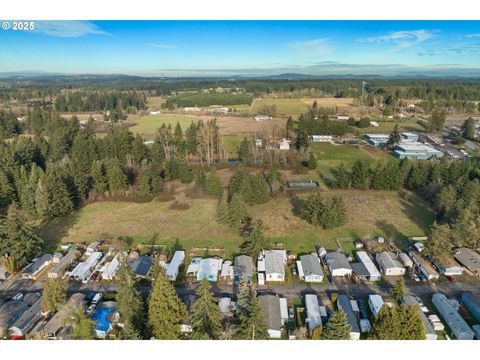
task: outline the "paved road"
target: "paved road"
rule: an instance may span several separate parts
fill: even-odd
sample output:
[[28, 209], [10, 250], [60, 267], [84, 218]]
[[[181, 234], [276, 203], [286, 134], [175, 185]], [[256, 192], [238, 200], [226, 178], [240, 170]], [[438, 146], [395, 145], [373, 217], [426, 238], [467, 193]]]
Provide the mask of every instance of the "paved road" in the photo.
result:
[[[319, 295], [335, 292], [346, 293], [355, 298], [365, 297], [369, 294], [374, 293], [378, 293], [381, 295], [387, 295], [392, 285], [386, 284], [346, 284], [339, 281], [334, 284], [311, 285], [305, 284], [282, 285], [258, 286], [258, 293], [270, 292], [278, 294], [289, 299], [297, 298], [307, 293], [315, 293]], [[422, 297], [428, 297], [435, 293], [440, 292], [449, 297], [458, 297], [461, 293], [469, 291], [480, 292], [480, 283], [460, 283], [445, 282], [438, 284], [430, 283], [406, 284], [406, 290], [410, 293]], [[19, 292], [28, 292], [41, 291], [44, 285], [44, 281], [36, 281], [17, 279], [14, 281], [10, 280], [0, 285], [0, 298], [7, 298], [13, 296]], [[116, 292], [116, 283], [92, 283], [86, 284], [70, 282], [68, 287], [69, 293], [80, 292]], [[218, 295], [235, 294], [235, 287], [231, 285], [217, 284], [213, 284], [213, 291]], [[180, 296], [194, 295], [197, 285], [186, 284], [177, 286], [177, 291]], [[150, 285], [140, 283], [140, 289], [144, 294], [148, 294], [150, 290]]]

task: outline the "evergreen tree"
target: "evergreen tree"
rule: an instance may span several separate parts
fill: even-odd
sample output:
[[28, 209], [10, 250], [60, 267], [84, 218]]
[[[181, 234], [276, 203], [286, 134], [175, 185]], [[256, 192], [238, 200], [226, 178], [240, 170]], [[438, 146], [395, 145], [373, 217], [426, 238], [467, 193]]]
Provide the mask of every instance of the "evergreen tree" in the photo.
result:
[[127, 188], [127, 177], [123, 171], [117, 160], [111, 159], [107, 164], [107, 168], [106, 170], [108, 182], [109, 191], [114, 193], [116, 192], [125, 191]]
[[246, 234], [245, 239], [241, 247], [242, 251], [246, 254], [256, 259], [262, 250], [268, 250], [270, 247], [270, 242], [266, 239], [264, 234], [265, 230], [264, 223], [260, 220], [256, 220]]
[[90, 340], [94, 339], [94, 321], [86, 315], [83, 308], [79, 307], [76, 307], [69, 309], [70, 316], [68, 318], [68, 322], [73, 326], [72, 339], [79, 340]]
[[63, 280], [59, 279], [48, 279], [45, 284], [43, 291], [42, 298], [42, 306], [52, 312], [56, 312], [65, 304], [67, 295], [67, 284]]
[[237, 228], [248, 219], [248, 207], [243, 198], [240, 194], [234, 194], [228, 206], [228, 221], [229, 225], [233, 228]]
[[13, 273], [23, 266], [40, 253], [43, 242], [22, 219], [17, 208], [16, 204], [12, 204], [9, 208], [6, 218], [0, 218], [0, 255], [9, 272]]
[[124, 320], [124, 326], [121, 330], [119, 334], [119, 339], [122, 340], [141, 340], [141, 336], [138, 330], [132, 325], [130, 321], [126, 320], [125, 322]]
[[218, 201], [217, 208], [217, 220], [219, 223], [228, 225], [230, 224], [229, 215], [229, 211], [228, 204], [224, 198], [223, 197]]
[[399, 304], [403, 301], [404, 295], [405, 295], [404, 282], [403, 278], [401, 278], [395, 283], [391, 290], [391, 293], [392, 295]]
[[393, 146], [398, 143], [399, 143], [401, 138], [400, 136], [398, 124], [395, 124], [392, 132], [389, 137], [388, 144], [388, 145]]
[[349, 340], [350, 336], [351, 328], [348, 322], [345, 312], [341, 310], [333, 312], [335, 313], [329, 318], [324, 330], [322, 331], [321, 338], [323, 340]]
[[475, 135], [476, 131], [475, 122], [470, 116], [468, 119], [466, 119], [462, 127], [463, 136], [466, 138], [470, 140], [474, 140]]
[[245, 139], [240, 143], [238, 153], [239, 159], [241, 163], [247, 165], [247, 166], [252, 164], [251, 154], [250, 150], [250, 146], [249, 142], [247, 138], [243, 138]]
[[128, 322], [135, 330], [140, 331], [143, 329], [145, 316], [143, 300], [142, 296], [134, 279], [129, 266], [124, 262], [121, 266], [116, 276], [117, 284], [117, 290], [116, 301], [118, 310], [123, 320]]
[[248, 281], [244, 278], [242, 278], [239, 283], [237, 290], [237, 306], [236, 310], [239, 317], [247, 314], [250, 304], [252, 296], [252, 288]]
[[329, 229], [341, 226], [347, 223], [348, 220], [345, 205], [342, 198], [338, 196], [336, 196], [329, 198], [323, 199], [319, 193], [315, 193], [307, 198], [303, 202], [303, 206], [300, 212], [300, 217], [314, 225], [321, 226], [325, 229]]
[[263, 310], [260, 304], [256, 295], [256, 291], [252, 289], [250, 298], [250, 302], [245, 312], [240, 315], [238, 328], [237, 335], [240, 339], [253, 340], [265, 340], [269, 338], [266, 322]]
[[223, 193], [223, 185], [219, 176], [217, 172], [211, 172], [206, 179], [205, 187], [205, 191], [208, 195], [215, 196], [221, 196]]
[[218, 339], [222, 331], [222, 316], [212, 293], [210, 284], [205, 279], [199, 286], [197, 290], [197, 298], [192, 307], [191, 319], [192, 329], [192, 335], [193, 339]]
[[148, 323], [151, 333], [156, 339], [165, 340], [174, 340], [180, 338], [180, 327], [187, 314], [186, 308], [179, 298], [172, 284], [169, 282], [163, 269], [160, 269], [158, 276], [154, 283], [149, 299], [148, 310]]
[[102, 161], [98, 160], [92, 164], [91, 174], [93, 182], [93, 189], [99, 194], [104, 194], [108, 189], [108, 182], [106, 174], [106, 170], [104, 165]]
[[353, 163], [351, 173], [351, 177], [350, 181], [353, 188], [363, 190], [368, 189], [369, 166], [365, 160], [358, 160]]
[[143, 161], [140, 166], [138, 177], [138, 192], [140, 196], [146, 196], [151, 195], [153, 191], [152, 186], [152, 173], [151, 168], [147, 162]]
[[391, 307], [384, 305], [379, 312], [373, 324], [372, 329], [368, 337], [369, 339], [380, 340], [397, 340], [401, 339], [401, 332], [402, 320], [400, 316], [396, 307]]
[[449, 224], [439, 224], [435, 222], [430, 229], [429, 239], [425, 244], [425, 252], [429, 255], [435, 260], [439, 260], [443, 254], [448, 254], [452, 244], [452, 233]]

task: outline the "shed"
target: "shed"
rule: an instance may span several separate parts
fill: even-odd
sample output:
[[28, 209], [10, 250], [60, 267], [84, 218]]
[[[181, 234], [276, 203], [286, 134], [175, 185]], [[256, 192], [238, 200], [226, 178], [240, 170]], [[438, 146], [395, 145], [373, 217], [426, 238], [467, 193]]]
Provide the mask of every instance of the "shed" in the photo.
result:
[[399, 252], [398, 257], [403, 265], [407, 268], [412, 268], [413, 266], [413, 262], [411, 258], [405, 253], [400, 253]]
[[443, 319], [458, 340], [473, 340], [474, 336], [473, 330], [470, 327], [455, 309], [444, 294], [437, 293], [432, 296], [432, 301], [435, 306]]
[[185, 252], [180, 250], [175, 252], [172, 258], [172, 259], [168, 265], [166, 270], [166, 274], [168, 278], [170, 281], [174, 281], [177, 279], [179, 272], [180, 267], [182, 264], [185, 258]]

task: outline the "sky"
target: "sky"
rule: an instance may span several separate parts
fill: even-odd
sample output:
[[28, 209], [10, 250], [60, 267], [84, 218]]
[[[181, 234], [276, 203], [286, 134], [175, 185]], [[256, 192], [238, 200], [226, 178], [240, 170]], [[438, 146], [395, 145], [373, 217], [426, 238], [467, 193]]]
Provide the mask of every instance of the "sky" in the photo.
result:
[[292, 73], [315, 75], [409, 75], [414, 74], [437, 75], [480, 76], [480, 21], [34, 21], [34, 31], [13, 31], [9, 21], [10, 29], [0, 31], [0, 73], [27, 72], [37, 72], [71, 74], [121, 74], [147, 76], [259, 76]]

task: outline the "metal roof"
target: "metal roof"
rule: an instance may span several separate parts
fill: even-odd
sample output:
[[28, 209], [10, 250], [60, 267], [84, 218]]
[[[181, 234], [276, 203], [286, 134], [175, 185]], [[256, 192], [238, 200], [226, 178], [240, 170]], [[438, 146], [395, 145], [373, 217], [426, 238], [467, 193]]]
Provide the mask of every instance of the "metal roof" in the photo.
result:
[[320, 264], [319, 258], [313, 255], [309, 254], [308, 255], [304, 255], [300, 256], [301, 265], [303, 270], [304, 276], [313, 275], [318, 275], [322, 276], [324, 275]]
[[350, 299], [347, 295], [343, 294], [339, 294], [337, 297], [337, 306], [339, 310], [343, 310], [346, 314], [348, 322], [349, 322], [351, 328], [351, 332], [356, 333], [360, 333], [360, 329], [357, 320], [356, 316], [352, 308], [351, 304]]
[[480, 271], [480, 254], [479, 254], [473, 250], [468, 248], [459, 248], [454, 255], [455, 259], [460, 262], [463, 266], [467, 267], [470, 271], [477, 272], [475, 271]]
[[365, 251], [357, 251], [356, 255], [360, 262], [364, 265], [367, 270], [369, 275], [373, 277], [381, 277], [381, 275], [379, 271], [376, 267], [372, 260], [369, 256]]
[[284, 263], [284, 261], [282, 255], [278, 253], [269, 251], [265, 255], [265, 270], [266, 274], [272, 274], [274, 273], [285, 274]]
[[262, 308], [265, 315], [265, 319], [268, 329], [277, 330], [281, 330], [282, 325], [281, 318], [281, 314], [279, 297], [275, 295], [259, 295], [258, 298], [259, 303]]
[[439, 312], [441, 316], [448, 326], [453, 332], [457, 339], [462, 340], [469, 340], [473, 339], [474, 335], [473, 331], [465, 321], [455, 309], [445, 295], [437, 293], [432, 296], [432, 301], [435, 306]]

